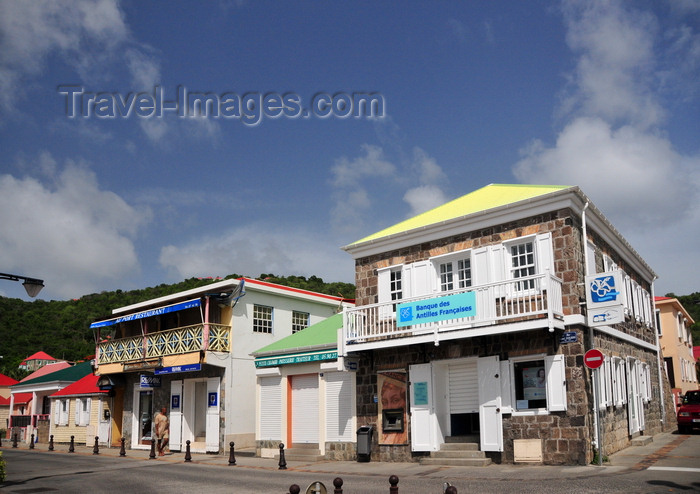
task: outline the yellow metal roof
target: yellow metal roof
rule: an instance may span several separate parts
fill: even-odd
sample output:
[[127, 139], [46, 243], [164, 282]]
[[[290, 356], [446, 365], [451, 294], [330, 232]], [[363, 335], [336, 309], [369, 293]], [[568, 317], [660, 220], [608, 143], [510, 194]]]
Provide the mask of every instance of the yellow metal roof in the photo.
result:
[[430, 210], [396, 224], [350, 244], [355, 245], [423, 227], [462, 217], [468, 215], [487, 210], [569, 188], [570, 186], [511, 184], [510, 184], [491, 184]]

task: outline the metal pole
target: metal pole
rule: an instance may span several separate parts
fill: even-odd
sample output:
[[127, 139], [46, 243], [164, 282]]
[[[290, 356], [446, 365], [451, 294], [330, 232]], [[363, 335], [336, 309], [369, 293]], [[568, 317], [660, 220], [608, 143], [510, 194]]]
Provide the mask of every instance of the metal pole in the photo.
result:
[[596, 424], [597, 445], [598, 451], [598, 466], [602, 465], [603, 449], [603, 436], [601, 426], [599, 403], [598, 397], [600, 393], [599, 384], [599, 373], [602, 367], [599, 367], [591, 373], [593, 381], [594, 399], [594, 405]]

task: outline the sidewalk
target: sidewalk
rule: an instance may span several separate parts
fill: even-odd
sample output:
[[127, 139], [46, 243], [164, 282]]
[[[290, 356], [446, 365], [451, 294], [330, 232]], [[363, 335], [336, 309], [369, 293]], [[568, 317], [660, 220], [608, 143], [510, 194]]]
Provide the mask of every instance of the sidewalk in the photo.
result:
[[[637, 446], [631, 446], [611, 456], [610, 461], [601, 466], [593, 465], [577, 466], [513, 465], [500, 465], [494, 464], [484, 467], [469, 467], [422, 465], [418, 463], [335, 461], [303, 462], [287, 461], [287, 470], [321, 474], [341, 477], [348, 474], [386, 477], [390, 475], [428, 477], [463, 477], [485, 479], [511, 479], [515, 478], [524, 480], [587, 477], [594, 475], [606, 475], [632, 469], [639, 470], [652, 463], [658, 451], [672, 446], [679, 436], [668, 433], [662, 433], [654, 436], [653, 441]], [[192, 454], [191, 464], [201, 464], [231, 468], [247, 468], [265, 470], [279, 470], [278, 460], [253, 457], [251, 450], [235, 452], [236, 465], [229, 465], [229, 454]], [[150, 450], [126, 450], [126, 457], [120, 458], [120, 448], [99, 447], [99, 456], [118, 458], [122, 461], [143, 461], [184, 463], [185, 452], [169, 453], [162, 457], [149, 458]], [[93, 455], [93, 447], [75, 445], [75, 453], [68, 453], [68, 444], [56, 444], [51, 454]], [[36, 444], [33, 452], [48, 453], [48, 444]], [[3, 440], [0, 451], [12, 449], [11, 442]], [[28, 450], [28, 445], [20, 444], [17, 449]]]

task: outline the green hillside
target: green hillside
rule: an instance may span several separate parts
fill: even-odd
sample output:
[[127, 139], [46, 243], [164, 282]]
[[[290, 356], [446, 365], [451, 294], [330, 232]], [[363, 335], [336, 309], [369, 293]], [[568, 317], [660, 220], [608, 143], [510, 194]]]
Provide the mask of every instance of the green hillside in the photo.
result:
[[[93, 355], [95, 345], [93, 333], [89, 326], [93, 321], [110, 315], [112, 309], [206, 285], [219, 280], [191, 278], [175, 284], [164, 284], [139, 290], [125, 291], [119, 290], [87, 295], [75, 300], [65, 301], [51, 301], [37, 300], [29, 302], [20, 299], [0, 297], [0, 357], [0, 373], [16, 378], [22, 378], [27, 374], [17, 368], [27, 356], [42, 350], [57, 359], [80, 360]], [[353, 284], [339, 282], [327, 283], [315, 276], [307, 278], [301, 276], [279, 277], [272, 274], [261, 274], [259, 279], [279, 284], [347, 298], [355, 298], [355, 288]], [[235, 273], [225, 279], [240, 278]]]

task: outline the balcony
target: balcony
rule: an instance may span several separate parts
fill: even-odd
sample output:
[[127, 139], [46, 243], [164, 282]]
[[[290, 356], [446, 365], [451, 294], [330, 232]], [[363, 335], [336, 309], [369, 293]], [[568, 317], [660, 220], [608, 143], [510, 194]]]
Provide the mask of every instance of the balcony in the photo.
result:
[[[152, 333], [141, 336], [136, 336], [102, 342], [98, 346], [98, 365], [102, 364], [121, 363], [188, 353], [206, 350], [229, 353], [231, 326], [209, 323], [188, 326]], [[208, 327], [208, 335], [205, 346], [203, 343], [205, 331]]]
[[551, 332], [555, 328], [564, 329], [562, 301], [562, 280], [550, 274], [546, 273], [506, 281], [486, 284], [453, 291], [400, 300], [401, 305], [426, 300], [425, 306], [440, 306], [440, 302], [454, 295], [470, 293], [475, 307], [468, 317], [458, 317], [423, 323], [406, 325], [396, 324], [396, 302], [381, 303], [345, 309], [344, 323], [340, 340], [339, 354], [392, 346], [401, 346], [420, 343], [431, 342], [437, 345], [439, 341], [547, 327]]

